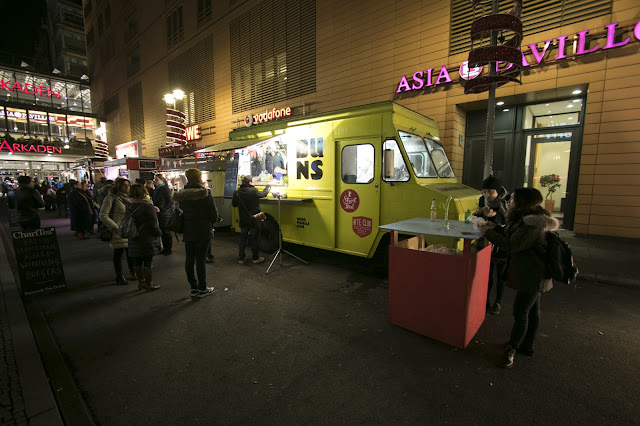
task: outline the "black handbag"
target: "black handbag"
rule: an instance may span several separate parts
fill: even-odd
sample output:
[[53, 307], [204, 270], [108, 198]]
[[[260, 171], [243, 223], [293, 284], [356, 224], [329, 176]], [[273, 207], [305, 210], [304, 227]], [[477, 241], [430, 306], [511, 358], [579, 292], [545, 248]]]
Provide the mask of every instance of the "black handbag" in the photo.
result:
[[[98, 219], [98, 234], [97, 238], [101, 241], [105, 242], [109, 242], [112, 240], [113, 236], [112, 230], [108, 228], [103, 222]], [[109, 212], [109, 216], [112, 220], [113, 219], [112, 215], [113, 213], [114, 205], [112, 201], [111, 211]]]

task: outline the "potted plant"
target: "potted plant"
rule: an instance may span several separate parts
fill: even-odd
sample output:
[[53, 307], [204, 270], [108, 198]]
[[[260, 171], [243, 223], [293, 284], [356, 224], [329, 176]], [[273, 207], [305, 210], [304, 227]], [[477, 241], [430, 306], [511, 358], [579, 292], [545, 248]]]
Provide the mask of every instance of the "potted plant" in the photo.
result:
[[553, 212], [555, 201], [551, 197], [561, 185], [559, 176], [555, 174], [545, 175], [540, 177], [540, 186], [547, 189], [547, 193], [545, 197], [545, 208], [549, 213]]

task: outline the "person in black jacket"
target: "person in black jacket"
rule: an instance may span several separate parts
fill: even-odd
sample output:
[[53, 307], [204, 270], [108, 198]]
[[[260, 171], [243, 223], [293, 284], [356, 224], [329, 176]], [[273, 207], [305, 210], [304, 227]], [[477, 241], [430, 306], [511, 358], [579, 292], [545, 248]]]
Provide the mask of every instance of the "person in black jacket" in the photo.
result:
[[153, 256], [159, 254], [161, 249], [161, 231], [158, 224], [157, 209], [153, 204], [144, 185], [140, 184], [135, 184], [131, 186], [130, 195], [130, 203], [126, 208], [126, 214], [131, 216], [133, 221], [137, 229], [137, 236], [128, 240], [128, 255], [132, 258], [134, 265], [134, 272], [138, 281], [138, 289], [149, 291], [160, 289], [160, 286], [153, 283], [152, 278], [152, 266]]
[[13, 205], [17, 212], [17, 220], [23, 230], [34, 230], [40, 228], [40, 219], [38, 209], [44, 207], [45, 204], [40, 193], [34, 187], [34, 183], [30, 176], [18, 176], [19, 187], [14, 191], [13, 198]]
[[88, 225], [93, 214], [93, 209], [88, 200], [83, 194], [82, 189], [82, 183], [75, 181], [70, 181], [73, 185], [73, 189], [69, 192], [68, 197], [69, 205], [71, 230], [74, 231], [74, 237], [78, 239], [86, 239], [90, 238], [85, 235], [88, 231]]
[[[502, 185], [499, 179], [489, 175], [482, 183], [482, 195], [479, 199], [479, 205], [475, 215], [483, 218], [487, 221], [496, 224], [498, 232], [505, 226], [508, 207], [509, 193]], [[495, 245], [492, 248], [487, 295], [486, 309], [489, 314], [494, 315], [500, 314], [501, 308], [502, 298], [505, 286], [504, 279], [507, 263], [507, 256], [504, 250]], [[490, 295], [492, 288], [496, 289], [495, 303], [490, 303]]]
[[218, 213], [211, 193], [201, 185], [201, 172], [197, 169], [190, 169], [185, 172], [187, 182], [184, 189], [175, 194], [173, 198], [184, 212], [184, 239], [186, 255], [185, 264], [186, 275], [191, 288], [191, 298], [208, 296], [214, 291], [214, 287], [207, 287], [205, 261], [213, 227], [218, 219]]
[[239, 225], [241, 229], [241, 234], [239, 242], [239, 264], [246, 264], [245, 249], [247, 238], [251, 235], [252, 263], [259, 263], [264, 261], [264, 258], [259, 256], [260, 238], [260, 233], [256, 226], [252, 216], [260, 212], [259, 199], [267, 196], [270, 190], [270, 186], [268, 184], [263, 191], [258, 191], [251, 183], [252, 179], [251, 176], [243, 176], [240, 187], [234, 193], [232, 201], [232, 205], [239, 208]]
[[152, 196], [154, 205], [159, 209], [158, 216], [159, 225], [162, 232], [162, 237], [163, 249], [161, 253], [166, 256], [172, 254], [172, 237], [171, 232], [168, 227], [173, 216], [173, 203], [171, 191], [167, 185], [166, 180], [162, 174], [157, 174], [155, 177], [155, 188]]

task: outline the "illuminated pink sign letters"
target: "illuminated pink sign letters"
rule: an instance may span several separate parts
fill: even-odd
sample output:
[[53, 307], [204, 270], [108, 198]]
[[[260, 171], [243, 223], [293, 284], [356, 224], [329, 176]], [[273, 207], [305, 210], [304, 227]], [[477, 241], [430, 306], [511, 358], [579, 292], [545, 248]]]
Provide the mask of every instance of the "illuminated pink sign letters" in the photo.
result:
[[[406, 92], [432, 86], [436, 86], [452, 82], [446, 66], [442, 66], [435, 82], [433, 82], [433, 67], [424, 71], [420, 70], [413, 73], [409, 80], [406, 75], [402, 76], [397, 88], [396, 93]], [[616, 28], [620, 23], [613, 23], [605, 26], [606, 32], [606, 43], [601, 48], [600, 43], [587, 49], [587, 38], [590, 30], [586, 30], [576, 33], [576, 46], [572, 57], [591, 53], [601, 50], [611, 49], [625, 46], [631, 41], [630, 37], [616, 43], [615, 37]], [[539, 51], [537, 42], [528, 45], [536, 64], [542, 64], [554, 39], [544, 40], [544, 46]], [[567, 59], [566, 46], [569, 35], [557, 37], [557, 54], [554, 60]], [[467, 80], [472, 79], [481, 74], [481, 68], [469, 70], [467, 60], [460, 67], [460, 78]], [[636, 40], [640, 42], [640, 20], [635, 25], [633, 33]], [[500, 72], [511, 68], [513, 64], [499, 63], [496, 67]], [[522, 66], [527, 67], [531, 66], [527, 60], [524, 53], [522, 53]], [[569, 45], [573, 44], [570, 40]]]
[[36, 86], [30, 83], [25, 83], [22, 85], [18, 82], [12, 82], [9, 80], [4, 80], [0, 79], [0, 89], [11, 92], [18, 90], [25, 94], [37, 95], [45, 97], [51, 97], [52, 95], [59, 99], [60, 99], [60, 91], [55, 91], [45, 86]]
[[11, 153], [20, 152], [30, 152], [56, 154], [62, 154], [62, 148], [52, 146], [38, 145], [34, 145], [18, 143], [9, 144], [6, 140], [2, 140], [0, 144], [0, 151], [6, 150]]

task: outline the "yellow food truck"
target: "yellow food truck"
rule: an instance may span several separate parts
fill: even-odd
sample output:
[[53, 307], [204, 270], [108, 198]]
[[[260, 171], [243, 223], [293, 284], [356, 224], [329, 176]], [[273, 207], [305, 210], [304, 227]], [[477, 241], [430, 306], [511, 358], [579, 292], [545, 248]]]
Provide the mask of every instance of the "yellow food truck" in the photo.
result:
[[[462, 220], [467, 210], [476, 211], [480, 191], [458, 183], [444, 150], [438, 141], [438, 126], [433, 120], [392, 102], [381, 102], [322, 114], [303, 116], [258, 124], [232, 130], [229, 141], [209, 148], [228, 153], [225, 196], [231, 196], [242, 176], [251, 174], [254, 186], [260, 189], [268, 184], [272, 187], [270, 197], [281, 196], [289, 202], [281, 202], [280, 225], [284, 241], [371, 258], [380, 244], [389, 245], [388, 235], [377, 226], [416, 217], [429, 217], [433, 198], [438, 206], [438, 218], [445, 217], [441, 204], [451, 195], [449, 219]], [[263, 210], [277, 219], [277, 203], [270, 202], [261, 204]], [[232, 226], [238, 228], [238, 209], [232, 209]], [[277, 109], [264, 114], [260, 121], [265, 121], [268, 116], [278, 117]], [[244, 122], [251, 124], [256, 120], [252, 117]]]

